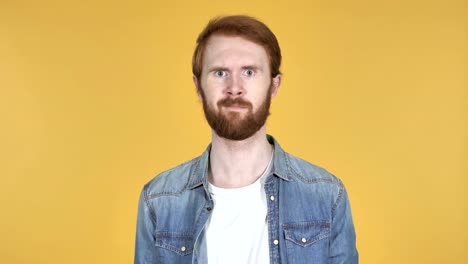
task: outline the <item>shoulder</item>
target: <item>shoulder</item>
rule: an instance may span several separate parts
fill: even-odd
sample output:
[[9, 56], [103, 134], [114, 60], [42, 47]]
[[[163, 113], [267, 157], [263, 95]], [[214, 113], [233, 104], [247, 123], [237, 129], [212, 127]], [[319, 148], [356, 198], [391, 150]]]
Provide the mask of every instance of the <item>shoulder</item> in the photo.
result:
[[343, 187], [342, 181], [337, 177], [325, 169], [319, 166], [307, 161], [303, 159], [287, 153], [286, 155], [289, 162], [290, 172], [292, 178], [304, 183], [310, 183], [308, 184], [317, 183], [329, 183], [338, 187]]
[[173, 195], [177, 195], [185, 190], [189, 181], [190, 177], [194, 172], [196, 166], [200, 157], [196, 157], [196, 158], [182, 163], [174, 167], [164, 171], [155, 176], [155, 177], [145, 184], [144, 191], [148, 198], [154, 198], [158, 196]]

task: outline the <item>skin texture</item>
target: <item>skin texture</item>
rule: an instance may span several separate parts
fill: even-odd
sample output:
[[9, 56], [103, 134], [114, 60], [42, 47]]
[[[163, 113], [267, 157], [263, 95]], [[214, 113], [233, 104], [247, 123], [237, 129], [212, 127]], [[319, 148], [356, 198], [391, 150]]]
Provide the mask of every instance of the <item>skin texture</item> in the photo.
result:
[[[249, 118], [256, 118], [258, 113], [267, 105], [265, 120], [268, 115], [269, 105], [269, 100], [276, 95], [281, 82], [281, 74], [271, 78], [267, 53], [262, 46], [240, 37], [235, 36], [213, 35], [208, 41], [203, 59], [203, 67], [201, 76], [199, 81], [194, 75], [193, 79], [198, 91], [199, 98], [203, 101], [205, 113], [208, 111], [229, 123], [230, 129], [245, 131], [246, 127], [243, 127]], [[272, 155], [272, 146], [267, 142], [265, 122], [264, 121], [252, 131], [236, 139], [231, 138], [216, 132], [216, 129], [212, 129], [212, 146], [210, 154], [210, 160], [209, 181], [216, 186], [224, 188], [236, 188], [246, 186], [254, 182], [261, 174], [267, 165]]]

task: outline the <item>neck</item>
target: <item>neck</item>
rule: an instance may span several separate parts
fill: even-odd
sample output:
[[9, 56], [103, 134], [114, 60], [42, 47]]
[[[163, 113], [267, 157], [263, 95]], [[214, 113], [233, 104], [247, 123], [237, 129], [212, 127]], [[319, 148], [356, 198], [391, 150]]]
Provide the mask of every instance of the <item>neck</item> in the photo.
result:
[[212, 145], [210, 155], [210, 160], [209, 181], [215, 186], [223, 188], [237, 188], [249, 185], [256, 181], [263, 173], [271, 158], [273, 147], [267, 142], [265, 125], [260, 130], [250, 137], [244, 140], [238, 141], [229, 140], [218, 136], [215, 132], [212, 132]]

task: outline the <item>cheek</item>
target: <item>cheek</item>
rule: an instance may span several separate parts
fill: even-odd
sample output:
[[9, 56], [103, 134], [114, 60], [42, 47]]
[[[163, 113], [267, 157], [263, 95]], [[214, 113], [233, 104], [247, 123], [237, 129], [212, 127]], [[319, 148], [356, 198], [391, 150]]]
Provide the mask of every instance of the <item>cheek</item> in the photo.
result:
[[216, 96], [223, 91], [223, 87], [224, 85], [222, 81], [223, 80], [219, 80], [211, 78], [205, 78], [201, 83], [201, 87], [203, 87], [203, 90], [207, 96]]
[[262, 104], [267, 100], [267, 97], [271, 96], [270, 93], [271, 92], [269, 88], [267, 88], [266, 91], [264, 90], [260, 92], [255, 94], [255, 99], [251, 99], [256, 101], [252, 101], [252, 102], [254, 105], [254, 111], [257, 111]]
[[271, 83], [269, 81], [265, 81], [261, 80], [263, 81], [259, 81], [252, 85], [253, 86], [252, 88], [254, 89], [249, 89], [249, 93], [252, 98], [255, 98], [256, 101], [262, 101], [265, 97], [265, 96], [269, 94], [270, 87]]
[[203, 104], [208, 106], [213, 109], [217, 109], [217, 102], [221, 99], [219, 98], [218, 98], [205, 89], [203, 88], [201, 95], [202, 96]]
[[218, 102], [224, 98], [224, 97], [221, 91], [217, 90], [209, 90], [204, 88], [204, 98], [203, 98], [207, 105], [211, 106], [213, 108], [217, 108], [217, 102]]

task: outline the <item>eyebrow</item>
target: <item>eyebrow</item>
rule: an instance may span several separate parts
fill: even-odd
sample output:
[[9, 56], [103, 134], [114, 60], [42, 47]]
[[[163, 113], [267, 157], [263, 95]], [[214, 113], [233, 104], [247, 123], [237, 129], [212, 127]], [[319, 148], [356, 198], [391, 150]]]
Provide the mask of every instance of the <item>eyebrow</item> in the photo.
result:
[[[208, 72], [219, 71], [228, 71], [230, 70], [226, 67], [220, 66], [213, 66], [208, 69]], [[261, 70], [261, 68], [259, 66], [255, 65], [244, 65], [246, 66], [242, 66], [241, 69], [244, 70], [248, 69]]]
[[240, 68], [244, 70], [247, 69], [260, 70], [261, 68], [259, 66], [255, 65], [247, 65]]
[[218, 66], [214, 66], [210, 68], [209, 67], [208, 72], [219, 71], [228, 71], [229, 69], [225, 67]]

